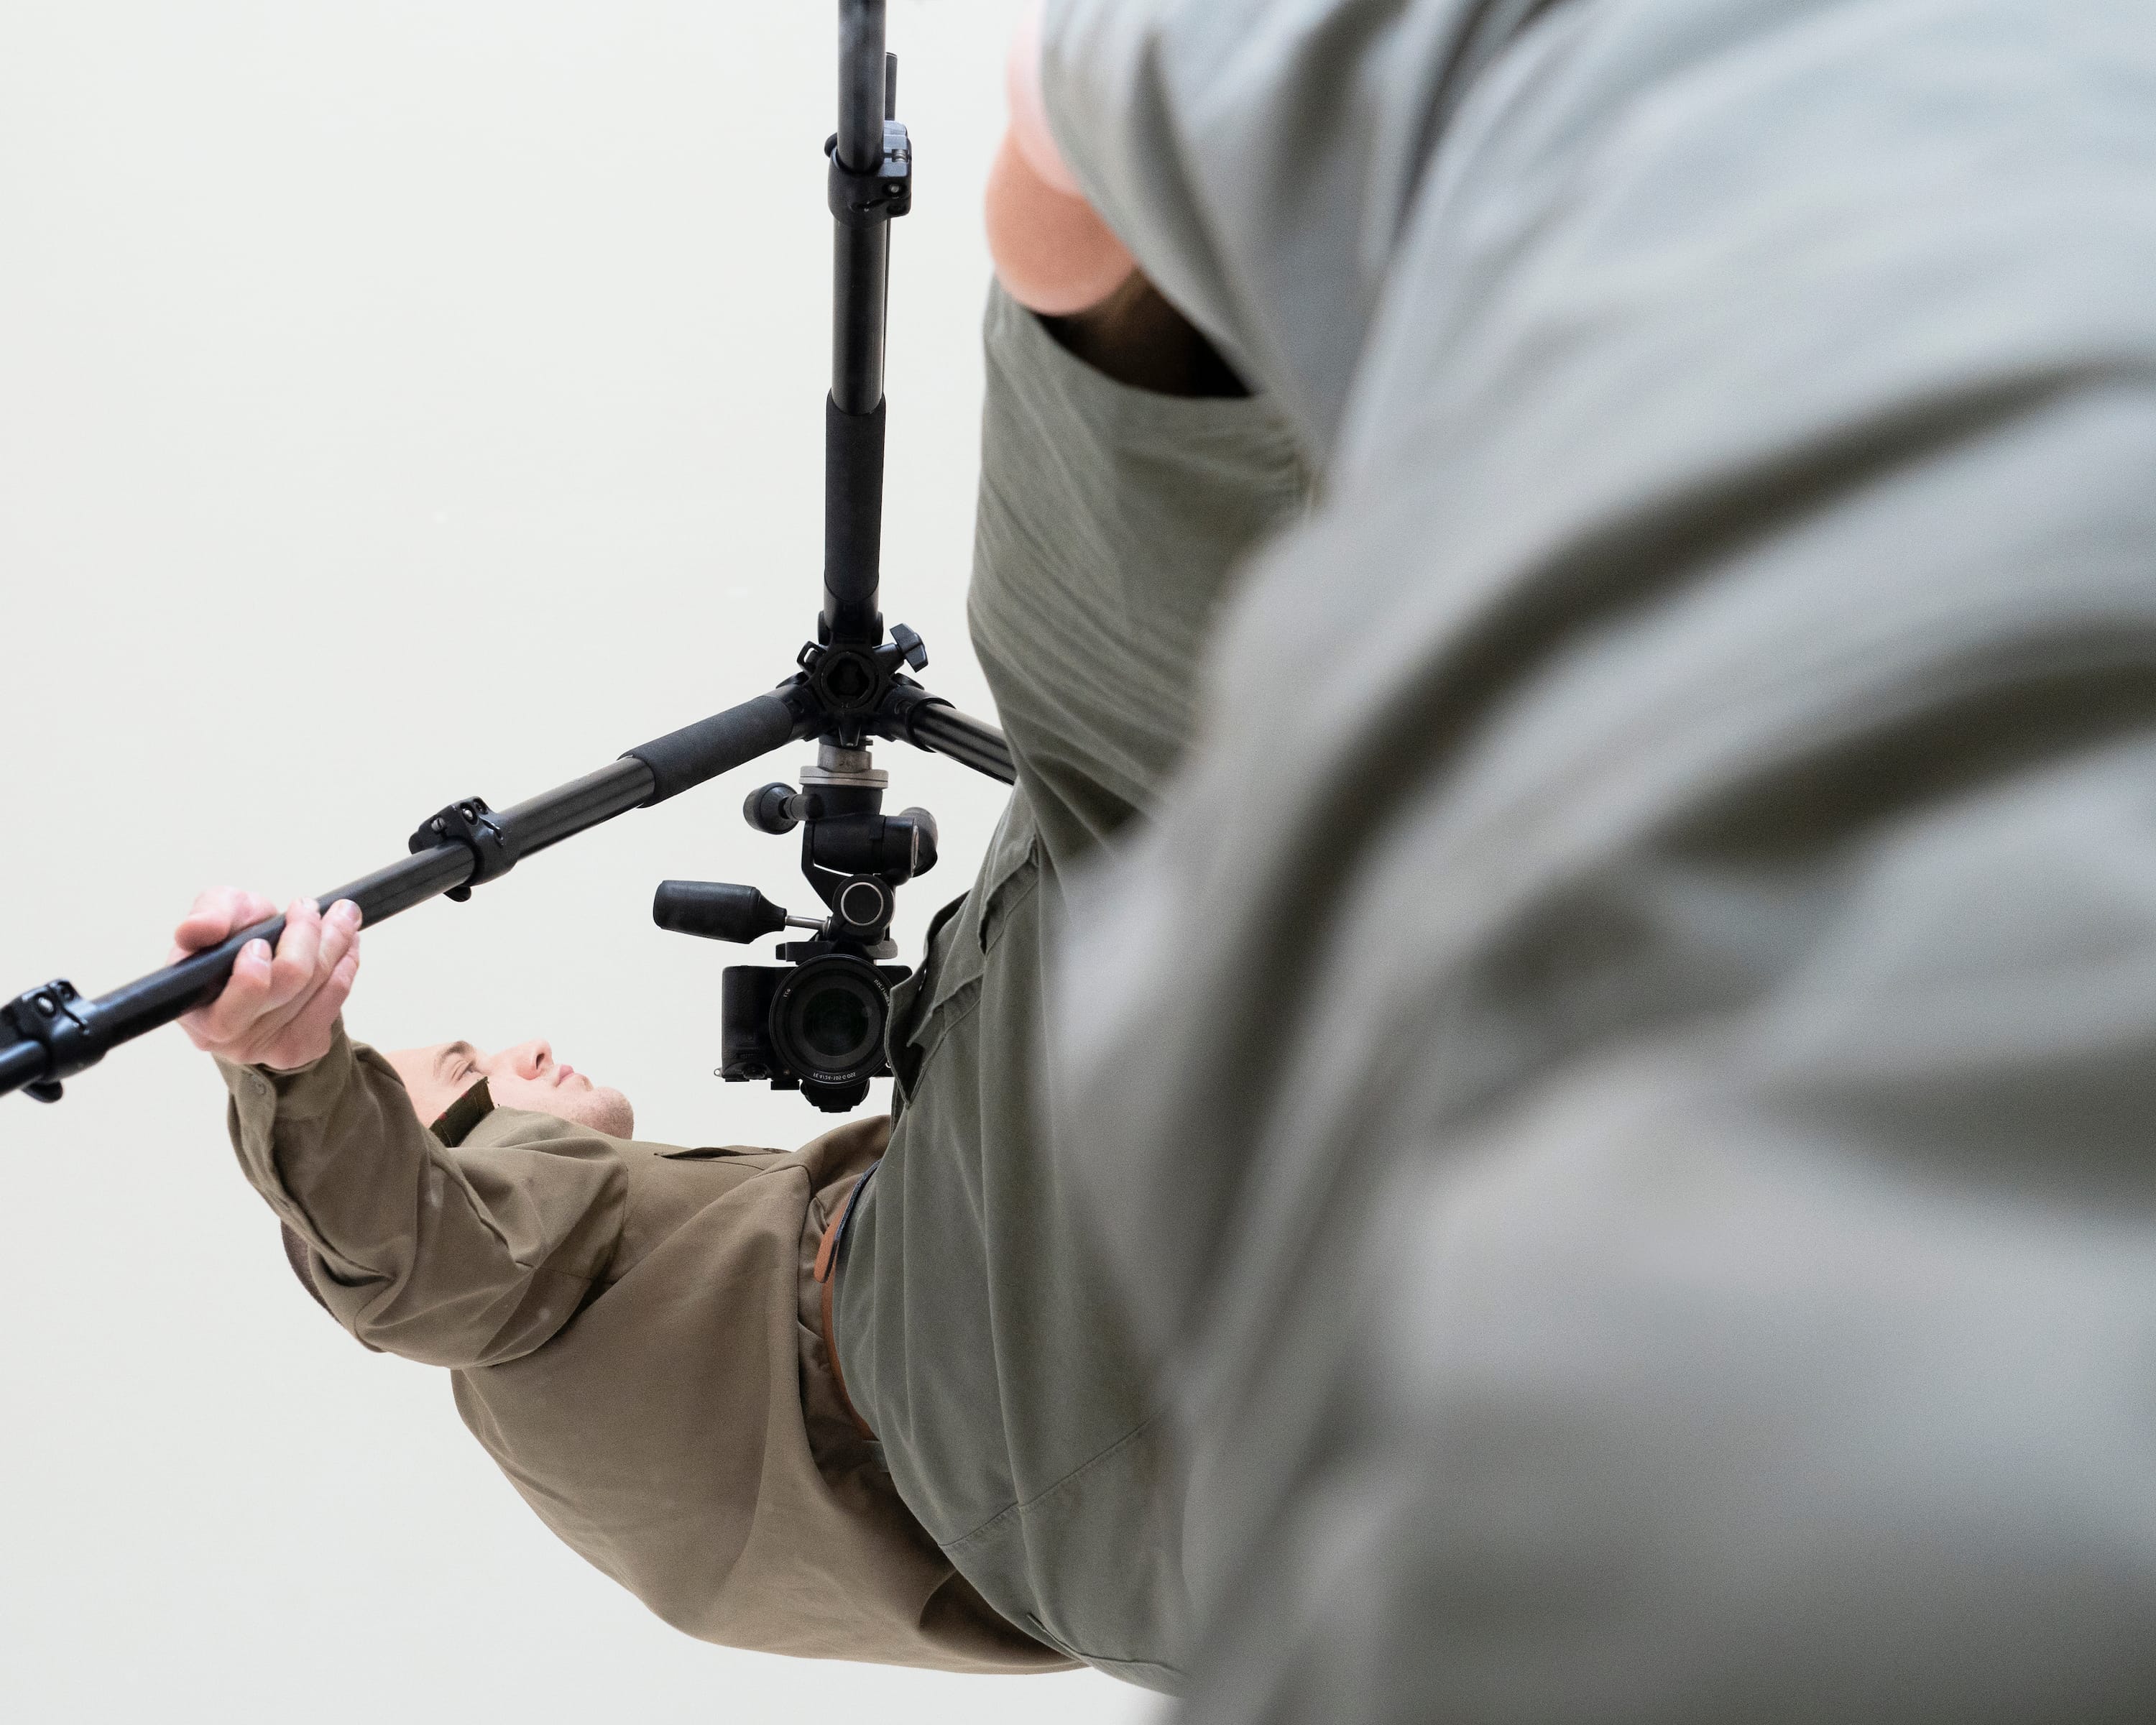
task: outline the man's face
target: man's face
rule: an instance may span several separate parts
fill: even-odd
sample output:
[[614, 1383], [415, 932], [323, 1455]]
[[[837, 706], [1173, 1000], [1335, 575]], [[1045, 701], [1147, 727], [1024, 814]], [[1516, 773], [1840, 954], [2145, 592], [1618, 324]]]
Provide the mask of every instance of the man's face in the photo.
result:
[[634, 1122], [631, 1106], [621, 1091], [599, 1086], [570, 1065], [557, 1063], [547, 1042], [536, 1039], [490, 1054], [463, 1041], [392, 1051], [385, 1056], [401, 1077], [421, 1122], [430, 1124], [482, 1076], [496, 1106], [545, 1113], [617, 1137], [630, 1137]]

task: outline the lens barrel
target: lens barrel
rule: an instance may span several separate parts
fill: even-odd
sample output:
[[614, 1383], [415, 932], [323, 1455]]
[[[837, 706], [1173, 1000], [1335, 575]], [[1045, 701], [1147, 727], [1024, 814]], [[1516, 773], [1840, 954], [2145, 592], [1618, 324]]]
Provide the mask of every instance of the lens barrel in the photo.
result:
[[827, 1086], [850, 1085], [875, 1075], [882, 1069], [888, 1009], [887, 986], [872, 963], [849, 954], [832, 954], [806, 962], [785, 978], [773, 992], [768, 1023], [773, 1050], [782, 1065], [804, 1080]]

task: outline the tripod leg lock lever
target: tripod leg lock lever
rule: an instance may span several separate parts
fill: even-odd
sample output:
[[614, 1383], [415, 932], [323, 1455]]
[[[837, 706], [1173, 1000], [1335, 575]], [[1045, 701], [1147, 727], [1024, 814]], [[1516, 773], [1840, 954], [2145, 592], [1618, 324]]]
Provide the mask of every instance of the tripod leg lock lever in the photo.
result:
[[475, 868], [463, 885], [449, 890], [446, 896], [454, 901], [468, 901], [473, 887], [500, 877], [513, 868], [521, 857], [521, 847], [484, 798], [473, 796], [448, 805], [415, 829], [408, 844], [410, 852], [417, 854], [449, 844], [460, 844], [473, 855]]
[[911, 212], [912, 146], [906, 126], [893, 118], [884, 121], [881, 159], [865, 172], [855, 172], [839, 157], [835, 133], [826, 142], [824, 149], [829, 160], [828, 201], [833, 218], [847, 227], [869, 228]]

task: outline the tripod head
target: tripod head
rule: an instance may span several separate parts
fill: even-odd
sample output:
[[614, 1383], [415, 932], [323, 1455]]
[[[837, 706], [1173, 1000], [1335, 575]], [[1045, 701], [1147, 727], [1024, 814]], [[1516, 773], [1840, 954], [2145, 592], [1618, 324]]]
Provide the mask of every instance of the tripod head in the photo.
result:
[[752, 828], [775, 834], [800, 828], [802, 869], [829, 913], [822, 920], [789, 914], [749, 886], [669, 880], [654, 894], [653, 918], [663, 929], [746, 944], [788, 927], [808, 930], [813, 937], [779, 946], [779, 966], [734, 966], [723, 973], [721, 1077], [800, 1090], [807, 1101], [830, 1112], [857, 1106], [873, 1077], [885, 1075], [889, 989], [909, 973], [886, 962], [897, 955], [889, 933], [897, 887], [935, 865], [937, 834], [933, 816], [916, 807], [890, 817], [880, 812], [887, 775], [869, 765], [868, 751], [824, 743], [815, 763], [802, 770], [802, 786], [769, 783], [748, 793], [742, 812]]
[[[1015, 773], [1001, 733], [929, 693], [908, 674], [927, 667], [926, 646], [902, 624], [886, 634], [880, 606], [880, 560], [885, 431], [884, 367], [891, 222], [911, 208], [912, 144], [896, 114], [896, 61], [885, 51], [885, 0], [839, 0], [839, 127], [827, 142], [827, 200], [834, 226], [832, 374], [826, 405], [825, 528], [821, 611], [790, 675], [775, 689], [634, 748], [600, 770], [508, 809], [465, 796], [424, 819], [408, 839], [409, 855], [321, 897], [320, 908], [351, 898], [369, 927], [439, 895], [460, 899], [542, 850], [629, 810], [663, 801], [794, 741], [815, 740], [820, 753], [798, 785], [764, 785], [748, 799], [751, 824], [768, 833], [803, 829], [803, 870], [828, 911], [821, 919], [792, 917], [747, 888], [673, 881], [660, 887], [654, 913], [664, 927], [724, 939], [755, 938], [792, 923], [812, 937], [779, 947], [780, 968], [735, 967], [726, 974], [726, 1076], [798, 1088], [820, 1108], [853, 1107], [880, 1070], [890, 986], [904, 977], [888, 934], [898, 887], [935, 862], [936, 823], [923, 809], [881, 814], [885, 776], [870, 757], [874, 738], [900, 739], [1009, 783]], [[63, 1081], [100, 1060], [110, 1050], [216, 998], [247, 942], [280, 937], [281, 916], [93, 999], [60, 978], [0, 1003], [0, 1096], [20, 1088], [44, 1102], [60, 1100]]]

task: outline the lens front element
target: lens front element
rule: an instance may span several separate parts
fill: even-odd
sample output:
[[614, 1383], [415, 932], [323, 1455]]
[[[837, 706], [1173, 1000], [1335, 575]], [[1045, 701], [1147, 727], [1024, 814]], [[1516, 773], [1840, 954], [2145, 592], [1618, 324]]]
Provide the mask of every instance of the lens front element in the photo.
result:
[[804, 963], [781, 985], [773, 1002], [771, 1024], [773, 1045], [786, 1064], [804, 1077], [836, 1085], [870, 1076], [881, 1066], [887, 997], [882, 980], [868, 963], [846, 955], [832, 955]]

